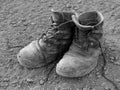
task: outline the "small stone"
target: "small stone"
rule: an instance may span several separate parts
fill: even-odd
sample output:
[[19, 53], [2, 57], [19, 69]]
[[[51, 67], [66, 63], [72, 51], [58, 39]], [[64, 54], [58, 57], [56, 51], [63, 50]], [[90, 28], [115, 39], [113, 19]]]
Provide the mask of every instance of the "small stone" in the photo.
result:
[[111, 56], [110, 59], [115, 59], [115, 57], [113, 56]]
[[120, 62], [119, 61], [115, 61], [117, 62], [113, 62], [115, 63], [113, 64], [120, 65]]
[[90, 87], [86, 86], [81, 90], [89, 90], [89, 88]]
[[78, 3], [81, 3], [82, 1], [83, 0], [78, 0]]
[[56, 87], [55, 90], [61, 90], [61, 88], [60, 87]]
[[120, 83], [120, 79], [115, 79], [116, 82]]
[[33, 83], [34, 81], [34, 80], [29, 78], [30, 79], [25, 80], [29, 83]]
[[5, 82], [9, 82], [9, 79], [8, 78], [4, 78], [3, 81]]
[[45, 81], [42, 79], [39, 81], [40, 86], [41, 85], [43, 85]]
[[87, 89], [89, 88], [85, 87], [81, 90], [89, 90]]
[[105, 86], [107, 84], [104, 82], [100, 85]]
[[16, 83], [12, 83], [12, 87], [16, 87], [18, 85]]
[[98, 71], [97, 74], [96, 72], [97, 78], [101, 78], [102, 77], [100, 73]]
[[109, 87], [105, 87], [105, 90], [113, 90]]
[[106, 84], [108, 83], [102, 83], [102, 87], [103, 86], [105, 90], [112, 90], [110, 88], [112, 87], [108, 87], [110, 86]]
[[21, 21], [24, 22], [26, 21], [26, 18], [21, 18]]
[[32, 22], [31, 25], [35, 25], [37, 23]]
[[109, 74], [109, 71], [107, 70], [105, 70], [104, 74], [105, 72], [105, 75]]
[[110, 61], [114, 62], [115, 61], [115, 57], [113, 56], [109, 57], [110, 59]]
[[55, 83], [57, 82], [52, 82], [53, 85], [57, 84]]
[[72, 6], [68, 3], [66, 6], [67, 8], [71, 8]]
[[75, 6], [73, 7], [74, 9], [75, 10], [79, 9], [79, 6]]

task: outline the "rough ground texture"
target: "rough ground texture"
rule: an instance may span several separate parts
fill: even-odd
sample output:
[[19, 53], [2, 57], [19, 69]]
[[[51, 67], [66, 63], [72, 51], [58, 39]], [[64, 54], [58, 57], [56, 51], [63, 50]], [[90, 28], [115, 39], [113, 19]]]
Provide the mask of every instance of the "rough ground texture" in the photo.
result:
[[[0, 0], [0, 90], [120, 90], [120, 0]], [[34, 40], [39, 37], [42, 32], [46, 31], [49, 25], [49, 17], [51, 14], [50, 9], [52, 8], [59, 11], [69, 11], [73, 9], [77, 11], [79, 13], [92, 10], [98, 10], [102, 12], [105, 18], [104, 29], [104, 38], [102, 47], [103, 49], [104, 55], [101, 55], [99, 60], [98, 61], [98, 65], [95, 70], [93, 70], [90, 74], [80, 78], [76, 78], [72, 79], [68, 78], [64, 78], [57, 75], [56, 76], [55, 69], [53, 69], [50, 74], [49, 71], [52, 66], [52, 64], [50, 67], [30, 70], [20, 66], [17, 60], [16, 55], [19, 51], [22, 48], [33, 40]], [[106, 62], [103, 62], [105, 58]]]

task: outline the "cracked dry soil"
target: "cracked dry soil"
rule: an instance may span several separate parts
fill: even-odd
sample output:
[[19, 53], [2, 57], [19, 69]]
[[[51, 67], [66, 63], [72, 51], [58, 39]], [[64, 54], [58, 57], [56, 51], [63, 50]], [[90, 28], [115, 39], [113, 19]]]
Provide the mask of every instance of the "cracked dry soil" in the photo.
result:
[[[0, 0], [0, 90], [120, 90], [120, 0]], [[92, 10], [98, 10], [103, 13], [104, 17], [105, 17], [104, 28], [103, 44], [101, 45], [103, 53], [100, 57], [98, 61], [98, 65], [90, 74], [80, 78], [64, 78], [57, 75], [56, 76], [55, 70], [52, 65], [47, 68], [31, 69], [27, 69], [19, 65], [18, 61], [17, 60], [16, 55], [19, 51], [22, 48], [33, 40], [34, 40], [40, 36], [44, 31], [46, 31], [50, 23], [49, 21], [49, 17], [51, 14], [50, 9], [52, 8], [59, 11], [69, 11], [73, 9], [77, 11], [79, 13]]]

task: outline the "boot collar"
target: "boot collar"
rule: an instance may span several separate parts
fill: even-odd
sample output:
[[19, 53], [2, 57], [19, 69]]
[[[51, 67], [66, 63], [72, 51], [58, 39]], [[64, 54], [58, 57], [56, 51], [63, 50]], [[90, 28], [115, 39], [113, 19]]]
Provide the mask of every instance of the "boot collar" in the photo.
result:
[[[77, 13], [74, 15], [72, 15], [72, 19], [73, 21], [79, 29], [84, 28], [86, 30], [87, 29], [91, 29], [89, 28], [93, 29], [97, 28], [99, 25], [103, 23], [104, 18], [102, 14], [103, 13], [101, 13], [98, 11], [93, 11], [91, 12], [96, 12], [98, 15], [100, 19], [99, 23], [98, 23], [95, 25], [84, 25], [80, 24], [78, 20], [79, 20], [79, 16], [83, 15], [85, 13], [83, 13], [79, 15]], [[88, 13], [90, 12], [85, 12]]]

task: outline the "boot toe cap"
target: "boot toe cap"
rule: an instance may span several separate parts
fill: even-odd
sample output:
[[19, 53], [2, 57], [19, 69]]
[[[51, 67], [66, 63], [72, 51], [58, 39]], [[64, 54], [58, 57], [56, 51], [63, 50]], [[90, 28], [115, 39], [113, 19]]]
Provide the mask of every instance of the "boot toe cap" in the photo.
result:
[[21, 49], [17, 55], [18, 62], [21, 63], [19, 64], [27, 68], [34, 68], [41, 67], [43, 64], [43, 57], [41, 53], [40, 54], [40, 50], [39, 53], [35, 46], [35, 41], [31, 43], [22, 49]]
[[19, 53], [17, 55], [18, 62], [21, 63], [19, 64], [27, 68], [36, 68], [37, 66], [35, 63], [31, 62], [31, 60], [24, 57]]
[[69, 67], [58, 64], [57, 63], [56, 69], [56, 73], [61, 76], [68, 77], [75, 77], [75, 72], [74, 68]]
[[79, 56], [79, 58], [75, 57], [73, 58], [72, 56], [70, 59], [70, 56], [68, 57], [69, 59], [65, 58], [65, 57], [62, 59], [60, 61], [57, 65], [56, 68], [56, 73], [61, 76], [66, 77], [80, 77], [84, 76], [88, 74], [95, 68], [97, 64], [97, 60], [96, 59], [92, 61], [85, 61], [85, 59], [84, 59]]
[[95, 68], [96, 64], [90, 65], [92, 66], [86, 66], [88, 67], [82, 70], [82, 68], [80, 65], [79, 69], [77, 66], [76, 68], [71, 66], [64, 66], [57, 64], [56, 69], [56, 73], [61, 76], [66, 77], [71, 77], [69, 78], [76, 77], [82, 77], [88, 74]]

